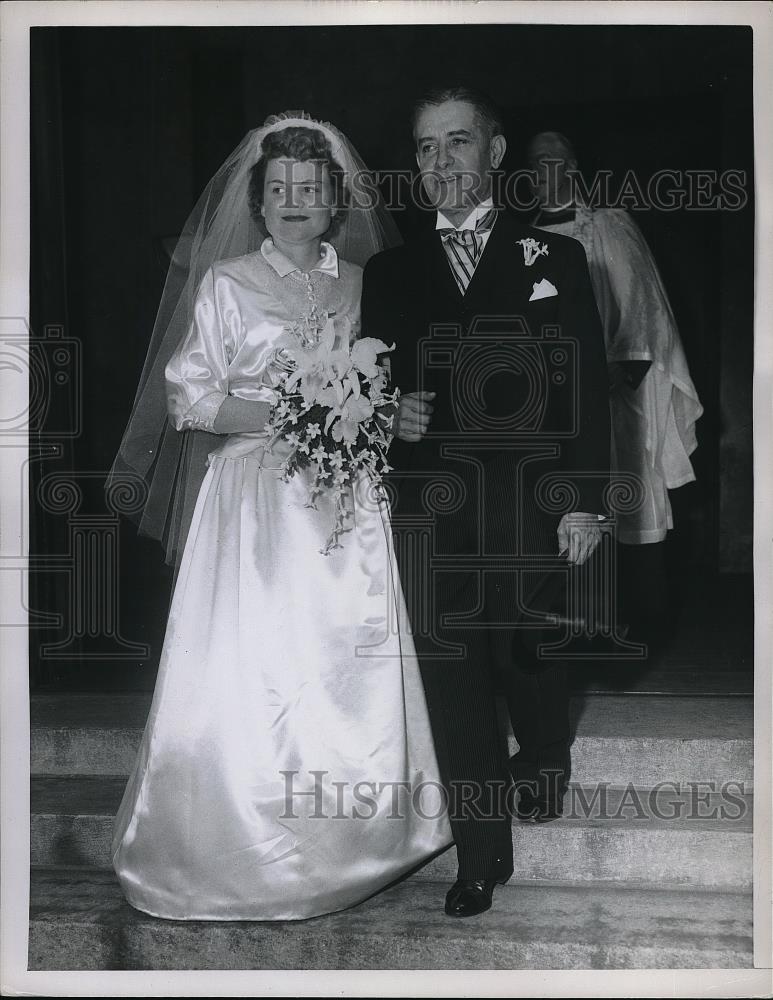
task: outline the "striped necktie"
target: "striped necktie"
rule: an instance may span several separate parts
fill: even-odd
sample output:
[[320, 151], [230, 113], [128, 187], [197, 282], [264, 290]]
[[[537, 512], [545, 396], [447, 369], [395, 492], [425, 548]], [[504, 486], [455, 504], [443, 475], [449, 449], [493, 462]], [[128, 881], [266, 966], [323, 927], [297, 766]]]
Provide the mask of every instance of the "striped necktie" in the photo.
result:
[[462, 294], [466, 292], [480, 258], [483, 247], [483, 235], [492, 229], [497, 216], [497, 209], [493, 208], [478, 219], [475, 229], [459, 230], [451, 228], [444, 228], [439, 230], [444, 249], [453, 274]]

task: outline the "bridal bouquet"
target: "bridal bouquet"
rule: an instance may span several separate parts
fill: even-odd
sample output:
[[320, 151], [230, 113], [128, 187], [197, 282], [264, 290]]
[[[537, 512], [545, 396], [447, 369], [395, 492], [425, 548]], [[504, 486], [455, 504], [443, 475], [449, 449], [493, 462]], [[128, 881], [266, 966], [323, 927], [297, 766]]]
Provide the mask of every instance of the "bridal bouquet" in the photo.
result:
[[268, 450], [281, 441], [291, 449], [283, 465], [286, 480], [307, 467], [314, 471], [307, 505], [314, 507], [319, 496], [325, 492], [331, 493], [335, 512], [331, 533], [322, 551], [324, 555], [339, 544], [339, 536], [348, 529], [346, 521], [352, 515], [345, 502], [348, 489], [363, 470], [377, 487], [390, 468], [385, 457], [391, 440], [392, 417], [378, 408], [398, 402], [399, 389], [389, 390], [386, 368], [376, 362], [378, 356], [393, 349], [374, 337], [351, 341], [348, 332], [337, 341], [333, 318], [324, 313], [321, 317], [310, 317], [285, 331], [277, 342], [269, 367], [272, 385], [278, 398], [265, 429], [270, 436]]

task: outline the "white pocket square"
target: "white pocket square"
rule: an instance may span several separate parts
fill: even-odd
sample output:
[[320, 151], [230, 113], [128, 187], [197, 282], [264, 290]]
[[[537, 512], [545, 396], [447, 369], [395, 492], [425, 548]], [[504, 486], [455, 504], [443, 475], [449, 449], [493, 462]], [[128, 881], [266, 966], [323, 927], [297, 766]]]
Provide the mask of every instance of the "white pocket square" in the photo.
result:
[[558, 291], [554, 285], [545, 278], [533, 284], [533, 291], [528, 301], [535, 301], [541, 299], [558, 295]]

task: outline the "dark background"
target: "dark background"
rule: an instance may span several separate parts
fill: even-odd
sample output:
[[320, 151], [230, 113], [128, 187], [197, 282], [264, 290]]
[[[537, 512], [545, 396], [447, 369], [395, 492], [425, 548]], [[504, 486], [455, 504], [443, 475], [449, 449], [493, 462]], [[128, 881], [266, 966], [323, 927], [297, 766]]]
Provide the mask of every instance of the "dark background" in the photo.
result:
[[[245, 134], [272, 113], [300, 108], [343, 129], [373, 170], [409, 170], [415, 165], [408, 121], [412, 98], [429, 86], [452, 81], [471, 84], [489, 93], [503, 107], [509, 141], [505, 170], [525, 168], [524, 145], [533, 132], [555, 128], [574, 138], [584, 174], [609, 168], [619, 181], [630, 168], [644, 181], [658, 170], [746, 170], [749, 202], [742, 211], [634, 211], [662, 272], [705, 414], [698, 423], [699, 448], [693, 457], [698, 481], [671, 493], [676, 526], [667, 543], [673, 572], [711, 577], [752, 571], [752, 473], [751, 400], [754, 254], [752, 72], [752, 30], [744, 27], [583, 27], [492, 25], [295, 28], [33, 28], [31, 32], [32, 255], [31, 322], [34, 337], [50, 344], [52, 325], [80, 343], [81, 358], [74, 391], [82, 403], [82, 429], [73, 438], [61, 437], [58, 457], [32, 461], [31, 552], [43, 561], [30, 580], [30, 610], [61, 616], [30, 632], [33, 687], [125, 689], [153, 686], [172, 580], [158, 544], [138, 537], [132, 523], [112, 520], [103, 500], [102, 481], [115, 456], [134, 397], [166, 272], [162, 240], [178, 233], [205, 182]], [[43, 480], [55, 474], [76, 479], [84, 495], [79, 507], [64, 512], [42, 498]], [[52, 440], [73, 422], [74, 395], [51, 391], [42, 431]], [[395, 216], [405, 237], [429, 220], [415, 208]], [[77, 574], [66, 566], [79, 545], [88, 553]]]

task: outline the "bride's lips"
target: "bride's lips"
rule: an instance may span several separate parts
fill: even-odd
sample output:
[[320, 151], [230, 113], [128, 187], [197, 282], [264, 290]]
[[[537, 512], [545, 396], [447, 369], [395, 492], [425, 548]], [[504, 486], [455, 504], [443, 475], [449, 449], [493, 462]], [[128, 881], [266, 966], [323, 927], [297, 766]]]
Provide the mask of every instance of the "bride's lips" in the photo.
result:
[[299, 222], [308, 221], [309, 217], [304, 215], [288, 215], [282, 217], [283, 221], [292, 222]]

